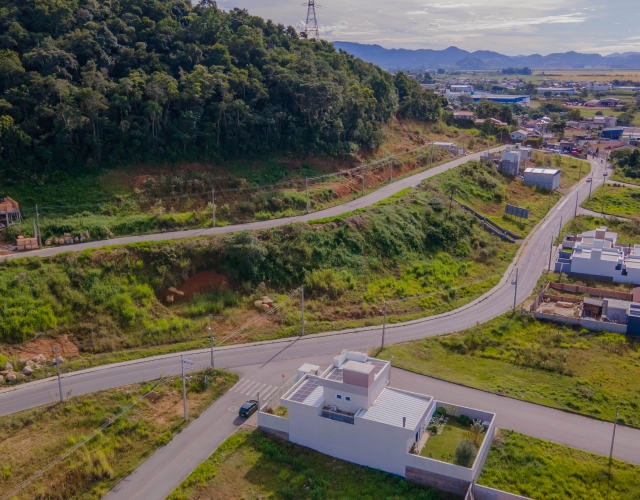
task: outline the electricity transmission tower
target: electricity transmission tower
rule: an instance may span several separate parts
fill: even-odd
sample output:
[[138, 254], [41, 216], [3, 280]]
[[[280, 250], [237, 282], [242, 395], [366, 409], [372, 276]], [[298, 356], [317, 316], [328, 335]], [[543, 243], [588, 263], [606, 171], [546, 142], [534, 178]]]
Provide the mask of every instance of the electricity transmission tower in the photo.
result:
[[317, 41], [319, 38], [319, 31], [316, 17], [315, 4], [315, 0], [308, 0], [308, 9], [305, 27], [305, 31], [308, 37], [313, 38]]

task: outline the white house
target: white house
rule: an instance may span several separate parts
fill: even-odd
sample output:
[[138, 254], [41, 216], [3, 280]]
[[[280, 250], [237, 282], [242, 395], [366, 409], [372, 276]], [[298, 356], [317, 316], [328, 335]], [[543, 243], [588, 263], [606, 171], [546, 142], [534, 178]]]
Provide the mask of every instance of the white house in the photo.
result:
[[595, 230], [576, 235], [568, 235], [563, 242], [563, 248], [572, 248], [569, 258], [559, 255], [556, 265], [556, 269], [561, 270], [565, 273], [588, 276], [620, 283], [631, 283], [640, 285], [640, 245], [628, 246], [617, 245], [617, 233], [607, 231], [607, 227], [601, 227]]
[[523, 129], [519, 129], [519, 130], [512, 132], [510, 135], [511, 140], [516, 141], [524, 141], [529, 137], [529, 133], [525, 130]]
[[524, 178], [525, 184], [539, 187], [541, 188], [554, 190], [558, 188], [560, 184], [560, 179], [561, 171], [556, 169], [534, 168], [526, 168], [524, 174]]
[[[409, 480], [459, 494], [464, 495], [472, 481], [478, 477], [494, 436], [495, 426], [495, 414], [434, 401], [433, 397], [389, 387], [390, 365], [388, 361], [371, 358], [363, 353], [346, 351], [335, 357], [332, 364], [318, 376], [304, 369], [299, 372], [302, 378], [279, 398], [279, 405], [288, 409], [288, 417], [284, 418], [268, 413], [268, 403], [261, 406], [258, 416], [259, 428], [295, 443], [331, 456], [405, 477]], [[436, 409], [443, 406], [452, 417], [463, 415], [482, 422], [486, 430], [485, 437], [472, 466], [465, 467], [420, 456], [420, 450], [430, 435], [427, 428]]]

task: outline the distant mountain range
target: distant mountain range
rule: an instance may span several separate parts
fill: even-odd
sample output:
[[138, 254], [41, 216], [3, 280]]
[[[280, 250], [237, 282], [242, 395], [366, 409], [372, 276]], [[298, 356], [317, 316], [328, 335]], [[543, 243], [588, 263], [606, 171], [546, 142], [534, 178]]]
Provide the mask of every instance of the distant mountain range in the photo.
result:
[[397, 49], [386, 49], [378, 45], [368, 45], [350, 42], [339, 42], [333, 42], [335, 47], [388, 70], [411, 69], [435, 69], [439, 68], [469, 70], [480, 70], [501, 69], [509, 67], [528, 67], [532, 69], [605, 69], [609, 68], [624, 69], [640, 69], [640, 52], [615, 53], [605, 56], [597, 54], [584, 54], [576, 52], [557, 53], [544, 56], [537, 54], [526, 56], [507, 56], [493, 51], [480, 51], [470, 52], [453, 46], [443, 50], [421, 49], [417, 50]]

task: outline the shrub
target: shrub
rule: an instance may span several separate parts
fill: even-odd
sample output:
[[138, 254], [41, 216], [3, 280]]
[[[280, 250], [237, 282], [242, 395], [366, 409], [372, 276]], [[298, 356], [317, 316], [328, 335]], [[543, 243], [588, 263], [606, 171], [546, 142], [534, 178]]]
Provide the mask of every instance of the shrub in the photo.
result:
[[322, 295], [327, 295], [334, 299], [338, 298], [347, 290], [353, 288], [355, 280], [351, 274], [347, 271], [336, 271], [332, 269], [318, 269], [307, 274], [305, 278], [305, 285], [312, 293], [316, 293]]
[[471, 467], [478, 451], [474, 443], [471, 439], [465, 438], [459, 443], [454, 452], [454, 460], [456, 464], [465, 467]]
[[442, 407], [438, 407], [435, 412], [436, 415], [438, 416], [442, 416], [446, 415], [446, 408]]
[[431, 425], [429, 425], [427, 429], [432, 435], [435, 435], [437, 433], [438, 427], [437, 425], [433, 424]]
[[469, 417], [465, 415], [461, 415], [458, 419], [458, 423], [466, 427], [470, 427], [473, 422]]

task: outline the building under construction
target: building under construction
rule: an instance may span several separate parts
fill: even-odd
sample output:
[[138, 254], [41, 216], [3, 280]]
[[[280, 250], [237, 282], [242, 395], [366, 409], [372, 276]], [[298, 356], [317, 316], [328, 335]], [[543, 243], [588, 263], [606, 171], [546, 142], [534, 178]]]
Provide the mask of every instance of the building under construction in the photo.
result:
[[7, 197], [0, 202], [0, 229], [4, 229], [4, 228], [17, 223], [21, 222], [21, 217], [18, 203], [14, 199]]

